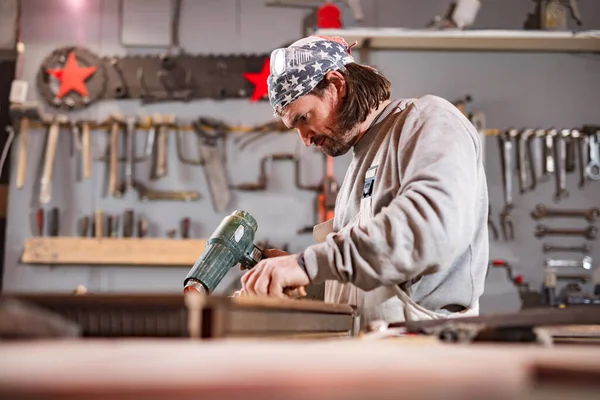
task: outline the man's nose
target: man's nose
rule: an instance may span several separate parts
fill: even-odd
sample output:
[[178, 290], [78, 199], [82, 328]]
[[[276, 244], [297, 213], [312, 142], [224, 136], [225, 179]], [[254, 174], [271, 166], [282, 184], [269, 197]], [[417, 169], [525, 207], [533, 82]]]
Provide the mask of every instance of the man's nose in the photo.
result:
[[297, 128], [299, 135], [305, 146], [310, 146], [312, 141], [312, 139], [315, 135], [313, 131], [309, 129], [305, 129]]

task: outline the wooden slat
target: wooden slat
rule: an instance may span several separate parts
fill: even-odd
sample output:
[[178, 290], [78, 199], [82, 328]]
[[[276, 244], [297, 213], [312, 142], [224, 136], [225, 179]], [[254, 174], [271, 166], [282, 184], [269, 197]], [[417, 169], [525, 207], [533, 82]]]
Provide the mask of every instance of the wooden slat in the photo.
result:
[[204, 250], [206, 243], [206, 239], [195, 239], [111, 238], [46, 237], [39, 237], [26, 240], [21, 262], [26, 264], [79, 265], [122, 265], [145, 266], [192, 266]]

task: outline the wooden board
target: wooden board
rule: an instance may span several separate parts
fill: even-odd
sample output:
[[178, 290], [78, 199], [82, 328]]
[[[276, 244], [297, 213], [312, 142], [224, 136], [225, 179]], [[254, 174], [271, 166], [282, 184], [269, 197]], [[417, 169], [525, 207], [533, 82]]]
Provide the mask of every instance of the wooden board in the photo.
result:
[[[549, 381], [557, 388], [569, 386], [569, 399], [579, 399], [584, 383], [572, 381], [573, 376], [600, 376], [600, 348], [568, 348], [552, 349], [528, 346], [471, 346], [431, 344], [412, 345], [393, 341], [367, 342], [359, 340], [330, 340], [315, 342], [298, 341], [232, 340], [221, 341], [163, 340], [108, 340], [25, 342], [0, 342], [0, 398], [89, 399], [214, 399], [318, 399], [322, 400], [387, 399], [525, 399], [528, 392], [544, 387]], [[563, 373], [552, 375], [550, 371]]]
[[167, 266], [186, 267], [191, 267], [202, 253], [206, 244], [206, 239], [200, 239], [108, 238], [51, 237], [37, 237], [26, 240], [21, 262], [26, 264], [87, 265]]

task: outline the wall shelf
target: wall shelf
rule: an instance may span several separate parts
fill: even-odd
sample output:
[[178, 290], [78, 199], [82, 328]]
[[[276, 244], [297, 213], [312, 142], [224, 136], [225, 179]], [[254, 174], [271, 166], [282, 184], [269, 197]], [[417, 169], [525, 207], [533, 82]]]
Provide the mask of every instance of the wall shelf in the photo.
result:
[[365, 42], [370, 49], [407, 50], [487, 51], [540, 52], [600, 52], [600, 31], [587, 31], [575, 33], [568, 32], [508, 30], [450, 30], [446, 31], [432, 30], [417, 30], [397, 28], [350, 28], [348, 29], [323, 29], [315, 31], [315, 35], [341, 36], [350, 44], [357, 41], [357, 48], [365, 47]]
[[112, 265], [135, 266], [159, 266], [190, 267], [194, 264], [205, 248], [206, 239], [198, 239], [108, 238], [56, 237], [37, 237], [26, 240], [21, 262], [26, 264], [61, 265], [85, 265], [108, 266]]

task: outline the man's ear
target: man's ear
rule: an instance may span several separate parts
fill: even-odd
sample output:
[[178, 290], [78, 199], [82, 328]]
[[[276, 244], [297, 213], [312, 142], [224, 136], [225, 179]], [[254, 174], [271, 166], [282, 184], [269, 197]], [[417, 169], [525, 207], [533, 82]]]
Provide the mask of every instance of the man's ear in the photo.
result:
[[338, 71], [329, 71], [326, 75], [327, 81], [331, 83], [334, 87], [337, 93], [338, 97], [343, 98], [346, 96], [347, 87], [346, 86], [346, 82], [344, 76]]

